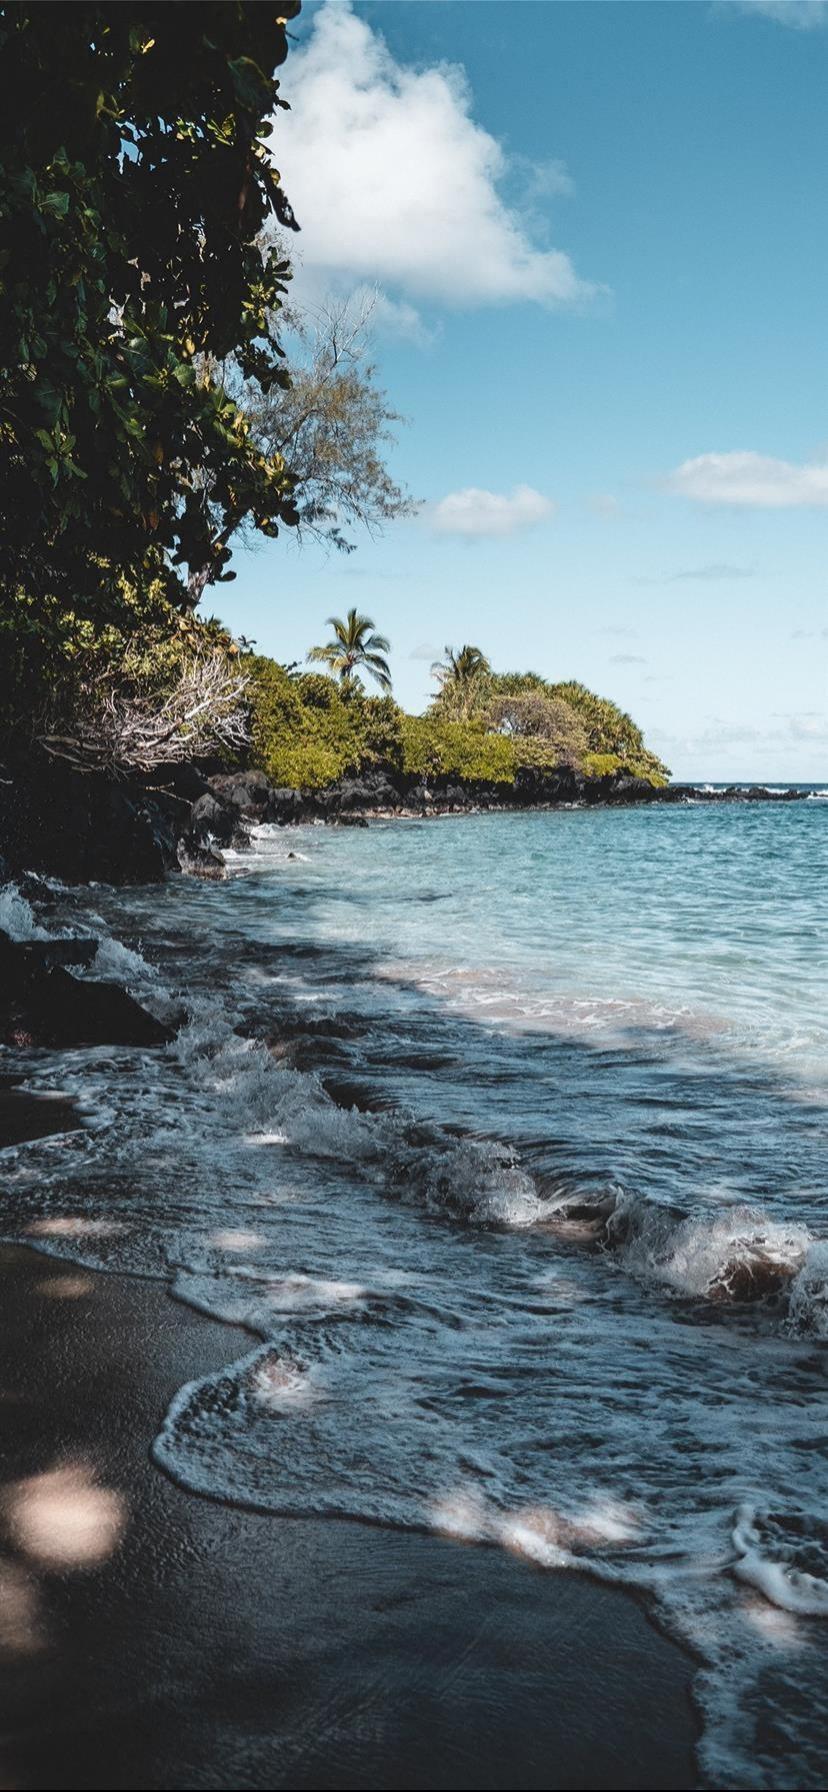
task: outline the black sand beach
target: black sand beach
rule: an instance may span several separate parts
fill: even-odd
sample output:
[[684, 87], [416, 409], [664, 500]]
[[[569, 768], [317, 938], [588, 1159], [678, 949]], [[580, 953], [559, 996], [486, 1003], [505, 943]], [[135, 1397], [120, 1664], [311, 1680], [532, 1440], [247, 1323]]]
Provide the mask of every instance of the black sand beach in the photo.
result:
[[565, 1573], [551, 1575], [492, 1550], [359, 1525], [258, 1516], [195, 1498], [173, 1486], [149, 1461], [150, 1444], [168, 1400], [182, 1383], [227, 1361], [246, 1346], [244, 1334], [190, 1312], [155, 1283], [88, 1273], [33, 1252], [7, 1248], [0, 1255], [4, 1299], [2, 1645], [5, 1684], [1, 1784], [17, 1788], [255, 1787], [554, 1788], [692, 1787], [695, 1779], [689, 1661], [654, 1629], [632, 1598]]

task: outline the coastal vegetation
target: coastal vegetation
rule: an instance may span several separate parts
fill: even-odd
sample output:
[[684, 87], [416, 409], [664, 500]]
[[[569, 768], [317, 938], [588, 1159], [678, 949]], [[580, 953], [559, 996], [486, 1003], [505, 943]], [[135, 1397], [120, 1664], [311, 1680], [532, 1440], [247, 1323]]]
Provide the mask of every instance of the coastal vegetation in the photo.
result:
[[[495, 673], [480, 649], [467, 646], [447, 653], [435, 672], [440, 688], [424, 715], [407, 715], [389, 696], [367, 697], [345, 664], [339, 635], [329, 649], [312, 649], [308, 659], [324, 660], [335, 676], [296, 672], [260, 655], [244, 659], [251, 722], [251, 760], [278, 785], [317, 789], [346, 775], [380, 765], [403, 773], [512, 784], [523, 770], [552, 771], [562, 767], [594, 780], [622, 773], [658, 787], [667, 782], [668, 770], [645, 746], [641, 731], [628, 714], [576, 681], [553, 684], [534, 673]], [[350, 611], [351, 633], [362, 623], [366, 637], [374, 623]]]
[[270, 129], [284, 108], [278, 78], [298, 0], [278, 10], [216, 2], [198, 7], [80, 4], [68, 8], [0, 4], [0, 35], [8, 98], [0, 124], [0, 525], [0, 750], [9, 764], [36, 749], [81, 771], [148, 774], [183, 760], [263, 769], [278, 785], [312, 790], [378, 766], [405, 775], [510, 784], [524, 772], [564, 768], [588, 779], [624, 773], [658, 786], [667, 775], [630, 717], [577, 683], [551, 683], [535, 673], [497, 673], [482, 649], [466, 642], [434, 665], [436, 693], [424, 715], [407, 715], [392, 699], [387, 637], [355, 609], [328, 622], [332, 637], [310, 648], [305, 672], [255, 654], [201, 609], [209, 589], [234, 578], [233, 547], [289, 530], [349, 553], [353, 526], [375, 530], [413, 510], [413, 500], [387, 469], [385, 449], [398, 418], [378, 385], [369, 350], [370, 304], [325, 306], [311, 319], [289, 301], [288, 237], [297, 224], [271, 156]]
[[327, 624], [333, 631], [333, 639], [324, 644], [309, 649], [308, 660], [325, 666], [331, 674], [338, 678], [343, 695], [349, 696], [362, 690], [362, 674], [369, 676], [388, 694], [392, 688], [392, 679], [386, 655], [390, 650], [390, 644], [386, 637], [376, 633], [373, 619], [359, 614], [353, 606], [344, 621], [337, 617], [329, 617]]

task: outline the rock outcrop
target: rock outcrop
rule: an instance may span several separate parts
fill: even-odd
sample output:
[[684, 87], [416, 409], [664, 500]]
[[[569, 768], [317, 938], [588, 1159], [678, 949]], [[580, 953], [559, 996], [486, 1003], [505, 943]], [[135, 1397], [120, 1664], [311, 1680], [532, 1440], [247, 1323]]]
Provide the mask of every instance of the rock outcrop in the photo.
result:
[[98, 1044], [152, 1046], [169, 1043], [172, 1031], [145, 1010], [119, 984], [76, 977], [67, 966], [90, 964], [97, 948], [97, 941], [53, 939], [19, 942], [0, 932], [0, 1042], [20, 1046], [66, 1047]]
[[216, 766], [179, 765], [151, 778], [80, 772], [35, 750], [0, 765], [0, 880], [42, 873], [70, 883], [98, 882], [127, 884], [157, 881], [173, 870], [215, 880], [226, 875], [221, 849], [248, 845], [250, 825], [324, 822], [354, 826], [378, 816], [425, 816], [574, 805], [607, 806], [661, 802], [721, 803], [800, 799], [806, 793], [797, 789], [772, 793], [761, 787], [735, 787], [722, 791], [673, 784], [659, 789], [624, 772], [589, 780], [568, 767], [553, 771], [521, 770], [513, 784], [461, 779], [452, 773], [430, 777], [380, 765], [343, 777], [321, 791], [274, 786], [261, 770], [225, 771]]

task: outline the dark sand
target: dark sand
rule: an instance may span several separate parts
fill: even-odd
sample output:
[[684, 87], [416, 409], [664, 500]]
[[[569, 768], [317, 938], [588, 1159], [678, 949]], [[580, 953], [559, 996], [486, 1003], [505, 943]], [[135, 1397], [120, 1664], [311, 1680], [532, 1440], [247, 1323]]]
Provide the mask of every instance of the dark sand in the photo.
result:
[[[654, 1629], [632, 1598], [568, 1573], [548, 1574], [493, 1550], [353, 1524], [267, 1517], [238, 1511], [180, 1492], [149, 1462], [148, 1451], [168, 1400], [180, 1385], [247, 1350], [247, 1336], [182, 1308], [157, 1283], [89, 1274], [31, 1251], [0, 1251], [4, 1346], [0, 1386], [4, 1438], [0, 1626], [4, 1684], [0, 1781], [4, 1788], [563, 1788], [692, 1787], [695, 1781], [689, 1661]], [[100, 1549], [104, 1559], [77, 1566]]]

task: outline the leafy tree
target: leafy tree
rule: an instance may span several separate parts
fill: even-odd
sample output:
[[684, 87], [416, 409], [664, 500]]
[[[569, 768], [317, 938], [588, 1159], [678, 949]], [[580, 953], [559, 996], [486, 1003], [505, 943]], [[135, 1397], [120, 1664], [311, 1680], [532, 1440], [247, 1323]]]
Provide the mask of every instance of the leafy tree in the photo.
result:
[[509, 735], [522, 743], [527, 740], [544, 743], [549, 763], [579, 767], [588, 749], [587, 731], [575, 710], [560, 697], [548, 696], [541, 691], [530, 690], [523, 694], [495, 696], [490, 702], [485, 713], [486, 724], [490, 728]]
[[378, 683], [383, 691], [390, 692], [392, 685], [391, 673], [385, 655], [391, 650], [388, 639], [374, 632], [375, 625], [372, 619], [359, 613], [353, 606], [348, 612], [345, 620], [335, 617], [329, 617], [326, 624], [334, 630], [334, 640], [322, 645], [315, 646], [308, 652], [308, 661], [325, 664], [333, 675], [338, 676], [344, 694], [363, 689], [359, 672], [364, 671]]
[[282, 456], [292, 472], [298, 537], [307, 536], [350, 553], [354, 546], [344, 531], [355, 524], [375, 533], [390, 521], [412, 514], [415, 506], [409, 494], [390, 476], [384, 458], [386, 444], [393, 440], [393, 425], [401, 421], [377, 385], [366, 339], [372, 307], [333, 304], [312, 317], [291, 305], [283, 314], [296, 347], [289, 357], [290, 384], [264, 391], [259, 387], [242, 387], [238, 402], [249, 418], [253, 440], [269, 458]]
[[435, 707], [445, 718], [465, 719], [479, 707], [485, 690], [485, 683], [491, 671], [490, 663], [478, 647], [467, 644], [456, 651], [449, 646], [444, 647], [445, 661], [432, 663], [431, 674], [438, 682], [439, 692], [435, 700]]
[[244, 516], [266, 535], [297, 521], [290, 474], [280, 453], [265, 451], [211, 366], [233, 354], [245, 380], [265, 393], [287, 380], [275, 325], [290, 268], [278, 250], [261, 242], [269, 218], [290, 230], [296, 224], [263, 138], [281, 101], [275, 73], [287, 54], [286, 22], [297, 15], [300, 0], [284, 0], [278, 9], [240, 0], [201, 0], [197, 7], [130, 0], [124, 4], [0, 4], [0, 43], [4, 80], [0, 128], [0, 526], [3, 536], [0, 602], [7, 611], [23, 590], [35, 604], [68, 606], [78, 617], [104, 623], [120, 618], [125, 581], [140, 592], [153, 578], [176, 609], [194, 608], [207, 582], [227, 576], [228, 541]]

